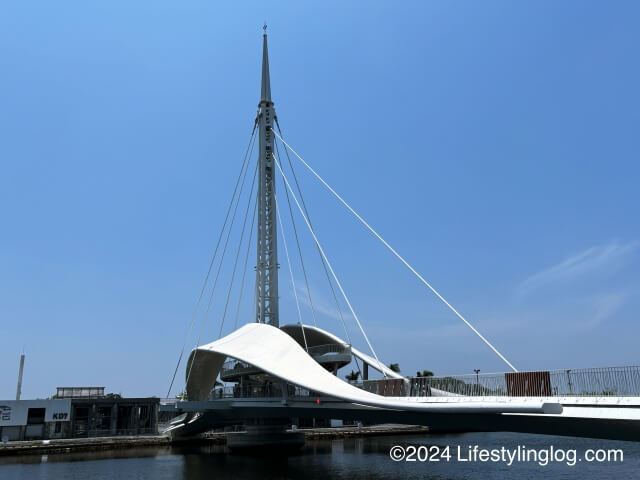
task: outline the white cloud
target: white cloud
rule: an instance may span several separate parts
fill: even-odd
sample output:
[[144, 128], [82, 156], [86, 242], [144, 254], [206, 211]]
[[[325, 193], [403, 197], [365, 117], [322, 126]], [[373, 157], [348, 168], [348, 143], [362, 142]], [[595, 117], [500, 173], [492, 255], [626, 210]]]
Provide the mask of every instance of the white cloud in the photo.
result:
[[593, 300], [593, 314], [582, 323], [583, 327], [588, 329], [596, 327], [619, 311], [627, 299], [628, 293], [620, 291], [596, 296]]
[[573, 280], [587, 274], [602, 271], [616, 266], [620, 260], [634, 252], [638, 245], [637, 240], [623, 245], [615, 241], [605, 245], [591, 247], [577, 254], [571, 256], [553, 266], [532, 275], [525, 279], [516, 289], [516, 298], [521, 300], [541, 287]]

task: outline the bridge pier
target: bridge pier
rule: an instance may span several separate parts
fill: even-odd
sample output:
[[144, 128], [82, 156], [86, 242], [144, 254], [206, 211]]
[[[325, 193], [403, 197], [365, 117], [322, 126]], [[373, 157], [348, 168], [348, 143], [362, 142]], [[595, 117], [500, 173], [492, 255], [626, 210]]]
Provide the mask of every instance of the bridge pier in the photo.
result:
[[304, 445], [305, 440], [304, 433], [300, 432], [290, 432], [286, 430], [291, 426], [288, 418], [257, 418], [245, 421], [245, 432], [235, 432], [227, 434], [227, 446], [233, 451], [261, 453], [263, 451], [277, 451], [283, 453], [297, 451]]

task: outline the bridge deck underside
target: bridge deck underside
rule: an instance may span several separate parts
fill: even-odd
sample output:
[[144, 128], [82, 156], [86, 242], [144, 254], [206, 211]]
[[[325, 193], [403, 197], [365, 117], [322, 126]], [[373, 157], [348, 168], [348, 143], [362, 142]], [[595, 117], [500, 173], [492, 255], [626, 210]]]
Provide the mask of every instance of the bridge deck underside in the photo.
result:
[[[246, 420], [254, 418], [312, 418], [354, 420], [370, 423], [391, 423], [428, 426], [432, 431], [461, 432], [479, 431], [490, 432], [498, 431], [583, 437], [635, 441], [640, 441], [640, 419], [599, 418], [587, 415], [579, 416], [528, 414], [474, 413], [435, 413], [424, 411], [404, 411], [371, 407], [327, 399], [321, 399], [319, 404], [314, 400], [292, 401], [287, 405], [283, 405], [281, 400], [273, 399], [256, 399], [239, 401], [230, 399], [201, 402], [181, 402], [179, 412], [192, 412], [187, 415], [198, 415], [170, 432], [175, 437], [189, 437], [220, 427], [242, 424]], [[637, 414], [637, 408], [630, 407]], [[583, 407], [586, 413], [588, 407]]]

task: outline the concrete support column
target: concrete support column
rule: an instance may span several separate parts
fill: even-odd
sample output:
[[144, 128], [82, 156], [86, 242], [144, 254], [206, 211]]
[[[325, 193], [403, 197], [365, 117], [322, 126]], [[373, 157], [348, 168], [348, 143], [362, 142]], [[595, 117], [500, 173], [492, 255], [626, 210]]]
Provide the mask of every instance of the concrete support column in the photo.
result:
[[368, 380], [368, 367], [369, 367], [368, 363], [363, 362], [363, 380]]
[[151, 409], [151, 427], [153, 435], [158, 433], [158, 404], [151, 404], [149, 408]]
[[87, 428], [88, 430], [88, 436], [91, 436], [93, 430], [93, 435], [96, 435], [95, 431], [97, 428], [96, 422], [97, 414], [97, 407], [95, 403], [94, 403], [90, 406], [89, 411], [89, 415]]
[[118, 405], [116, 402], [112, 407], [111, 412], [110, 433], [112, 436], [117, 434], [117, 430], [118, 410]]
[[130, 418], [129, 417], [129, 422], [130, 428], [134, 431], [132, 432], [135, 436], [138, 432], [138, 423], [136, 420], [138, 417], [137, 408], [137, 404], [134, 404], [131, 409]]

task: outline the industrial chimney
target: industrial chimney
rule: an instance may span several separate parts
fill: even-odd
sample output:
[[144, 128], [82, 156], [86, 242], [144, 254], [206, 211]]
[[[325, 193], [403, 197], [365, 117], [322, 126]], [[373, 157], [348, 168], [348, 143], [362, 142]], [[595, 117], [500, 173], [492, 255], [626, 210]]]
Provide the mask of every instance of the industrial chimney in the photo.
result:
[[19, 370], [17, 387], [16, 400], [20, 400], [23, 375], [24, 365], [25, 355], [23, 352], [20, 358], [20, 363]]

